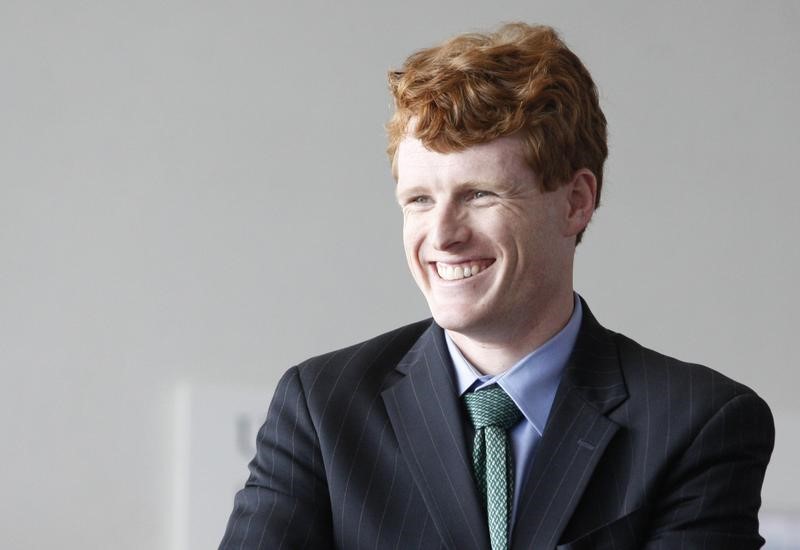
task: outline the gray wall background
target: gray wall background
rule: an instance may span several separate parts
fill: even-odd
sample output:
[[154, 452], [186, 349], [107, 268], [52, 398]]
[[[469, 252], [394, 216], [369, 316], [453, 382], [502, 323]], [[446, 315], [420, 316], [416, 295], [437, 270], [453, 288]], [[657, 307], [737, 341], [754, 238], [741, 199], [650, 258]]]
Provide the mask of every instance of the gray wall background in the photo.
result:
[[[494, 6], [487, 2], [227, 2], [1, 1], [0, 8], [0, 432], [0, 546], [17, 549], [64, 548], [167, 549], [169, 541], [171, 391], [178, 382], [273, 385], [286, 368], [310, 355], [339, 347], [428, 315], [405, 266], [382, 125], [391, 111], [384, 75], [413, 51], [458, 32], [491, 28], [501, 21], [520, 20], [553, 24], [587, 65], [599, 86], [611, 134], [604, 203], [578, 251], [576, 285], [603, 323], [670, 355], [707, 364], [755, 388], [772, 406], [779, 428], [775, 459], [797, 455], [798, 383], [795, 355], [800, 272], [798, 202], [800, 93], [800, 3], [795, 1], [635, 2], [513, 1]], [[778, 466], [767, 479], [764, 509], [800, 512], [794, 468]]]

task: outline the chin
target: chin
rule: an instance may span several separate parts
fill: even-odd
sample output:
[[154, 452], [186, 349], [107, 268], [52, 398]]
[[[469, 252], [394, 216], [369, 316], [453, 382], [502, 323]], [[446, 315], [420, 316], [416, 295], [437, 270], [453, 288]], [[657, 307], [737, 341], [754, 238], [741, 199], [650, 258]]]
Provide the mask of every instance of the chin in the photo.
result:
[[475, 315], [475, 311], [465, 311], [464, 309], [451, 307], [447, 308], [441, 307], [433, 307], [431, 310], [433, 318], [438, 325], [445, 329], [456, 332], [468, 332], [481, 322]]

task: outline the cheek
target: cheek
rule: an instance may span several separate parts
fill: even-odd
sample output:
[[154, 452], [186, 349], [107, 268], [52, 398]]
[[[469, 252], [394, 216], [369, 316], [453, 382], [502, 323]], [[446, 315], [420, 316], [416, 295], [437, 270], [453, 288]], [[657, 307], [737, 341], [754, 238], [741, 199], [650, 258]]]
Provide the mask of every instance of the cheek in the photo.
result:
[[517, 249], [529, 241], [532, 234], [532, 227], [528, 220], [523, 219], [519, 216], [508, 216], [501, 218], [498, 217], [486, 220], [479, 226], [479, 231], [487, 238], [491, 241], [505, 248]]
[[404, 222], [402, 236], [404, 248], [408, 251], [414, 241], [414, 232], [412, 227], [406, 222]]
[[407, 246], [412, 245], [421, 241], [424, 235], [424, 229], [422, 221], [418, 215], [409, 215], [404, 216], [403, 223], [403, 232], [402, 230], [404, 244]]
[[410, 264], [413, 261], [417, 260], [418, 253], [421, 241], [419, 229], [416, 226], [405, 221], [404, 223], [402, 236], [405, 253]]

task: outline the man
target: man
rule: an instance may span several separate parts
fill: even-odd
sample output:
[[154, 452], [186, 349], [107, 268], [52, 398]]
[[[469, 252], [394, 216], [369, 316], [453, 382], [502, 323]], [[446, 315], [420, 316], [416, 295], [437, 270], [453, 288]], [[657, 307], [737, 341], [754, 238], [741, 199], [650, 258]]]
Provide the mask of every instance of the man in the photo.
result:
[[533, 549], [564, 548], [759, 548], [763, 542], [757, 531], [761, 484], [773, 445], [774, 429], [768, 406], [751, 390], [709, 369], [663, 356], [601, 326], [572, 287], [573, 253], [600, 200], [606, 145], [606, 124], [591, 76], [551, 28], [511, 24], [490, 35], [467, 34], [413, 55], [389, 78], [397, 109], [388, 127], [396, 194], [404, 216], [404, 244], [409, 267], [434, 316], [345, 349], [311, 359], [289, 370], [280, 381], [259, 438], [249, 480], [238, 494], [221, 548], [364, 548]]

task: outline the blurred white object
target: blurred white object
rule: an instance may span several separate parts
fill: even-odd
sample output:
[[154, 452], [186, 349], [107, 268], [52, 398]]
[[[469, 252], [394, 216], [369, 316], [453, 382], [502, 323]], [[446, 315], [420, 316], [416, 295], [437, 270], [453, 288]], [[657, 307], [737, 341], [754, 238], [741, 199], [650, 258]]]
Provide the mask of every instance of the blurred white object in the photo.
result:
[[776, 434], [775, 446], [771, 460], [767, 470], [762, 494], [763, 508], [759, 515], [761, 535], [766, 539], [765, 550], [800, 550], [800, 505], [798, 467], [800, 463], [800, 440], [796, 436], [800, 422], [800, 413], [788, 410], [773, 410]]
[[800, 514], [796, 513], [772, 513], [761, 513], [759, 517], [761, 535], [766, 539], [765, 550], [800, 550]]
[[243, 485], [248, 474], [246, 466], [254, 455], [256, 434], [264, 421], [272, 393], [272, 389], [237, 386], [221, 386], [182, 384], [175, 389], [174, 396], [173, 506], [171, 550], [185, 550], [201, 548], [216, 548], [221, 540], [232, 508], [234, 495]]

